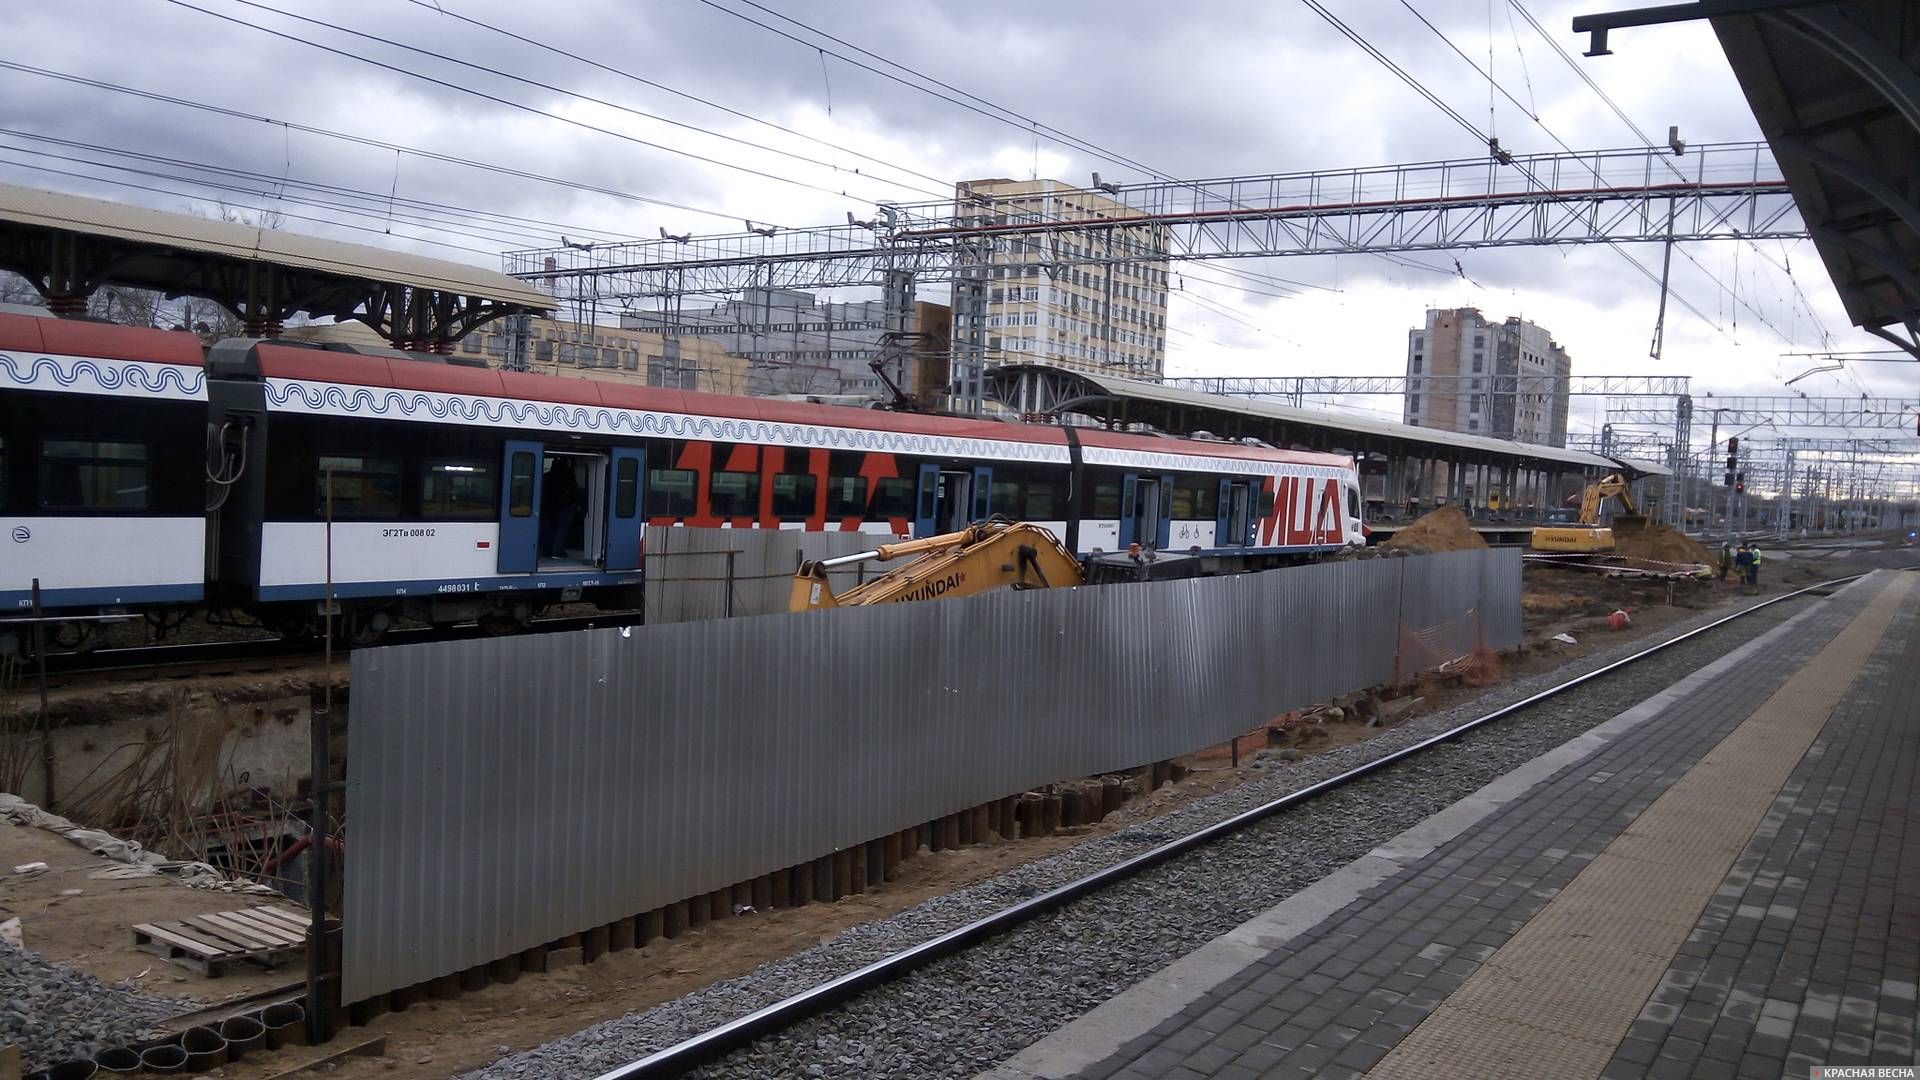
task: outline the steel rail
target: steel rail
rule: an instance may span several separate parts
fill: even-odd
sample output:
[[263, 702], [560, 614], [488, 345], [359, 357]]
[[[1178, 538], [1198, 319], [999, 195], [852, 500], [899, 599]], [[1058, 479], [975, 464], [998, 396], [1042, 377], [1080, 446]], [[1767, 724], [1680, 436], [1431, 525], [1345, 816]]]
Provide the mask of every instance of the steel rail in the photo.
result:
[[1008, 907], [600, 1075], [596, 1080], [649, 1080], [680, 1075], [878, 986], [1173, 858], [1233, 834], [1257, 822], [1386, 769], [1409, 758], [1690, 639], [1778, 603], [1821, 592], [1867, 575], [1863, 573], [1834, 578], [1774, 597], [1668, 639], [1420, 741]]

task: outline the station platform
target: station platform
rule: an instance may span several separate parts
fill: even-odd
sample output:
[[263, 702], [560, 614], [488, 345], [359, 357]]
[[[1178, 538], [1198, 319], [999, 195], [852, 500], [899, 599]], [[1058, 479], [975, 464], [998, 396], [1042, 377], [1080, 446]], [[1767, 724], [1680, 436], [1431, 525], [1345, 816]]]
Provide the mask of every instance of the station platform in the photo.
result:
[[1920, 924], [1920, 574], [1880, 571], [1849, 585], [1643, 703], [1523, 766], [1135, 986], [984, 1075], [992, 1080], [1303, 1077], [1806, 1077], [1811, 1065], [1914, 1065]]

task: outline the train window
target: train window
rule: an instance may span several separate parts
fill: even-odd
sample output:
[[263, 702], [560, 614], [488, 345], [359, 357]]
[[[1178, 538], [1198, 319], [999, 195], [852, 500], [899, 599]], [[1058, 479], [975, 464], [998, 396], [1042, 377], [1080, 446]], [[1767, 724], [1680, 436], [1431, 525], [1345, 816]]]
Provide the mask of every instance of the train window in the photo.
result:
[[1090, 504], [1087, 516], [1096, 519], [1117, 519], [1120, 515], [1120, 490], [1118, 480], [1097, 480], [1092, 484]]
[[149, 504], [149, 447], [143, 443], [87, 440], [44, 440], [41, 449], [40, 476], [40, 503], [43, 508], [80, 509], [145, 509]]
[[710, 507], [713, 514], [722, 517], [753, 517], [758, 515], [758, 496], [759, 474], [750, 472], [716, 471], [710, 475], [709, 486]]
[[991, 483], [991, 505], [996, 512], [1009, 515], [1021, 515], [1022, 484], [1012, 480], [996, 479]]
[[484, 463], [435, 461], [426, 463], [422, 485], [421, 504], [422, 516], [428, 518], [486, 520], [495, 515], [495, 484], [490, 466]]
[[4, 512], [8, 507], [9, 484], [9, 463], [7, 442], [4, 436], [0, 434], [0, 512]]
[[1215, 478], [1182, 478], [1177, 480], [1172, 493], [1171, 517], [1180, 520], [1215, 520], [1217, 516], [1218, 482]]
[[331, 468], [331, 513], [336, 518], [397, 517], [401, 514], [401, 462], [398, 457], [378, 456], [323, 456], [319, 460], [315, 484], [315, 513], [323, 518], [328, 512], [327, 474]]
[[800, 521], [811, 517], [814, 512], [816, 500], [817, 478], [810, 474], [783, 473], [774, 476], [772, 507], [775, 516], [784, 521]]
[[832, 477], [829, 482], [827, 514], [828, 518], [865, 518], [868, 484], [866, 477]]
[[615, 508], [614, 513], [617, 518], [628, 518], [633, 517], [638, 506], [638, 461], [633, 458], [622, 458], [616, 463], [615, 476]]
[[908, 518], [914, 516], [915, 485], [912, 480], [904, 478], [883, 478], [878, 481], [870, 515], [874, 519]]
[[688, 517], [696, 513], [696, 495], [697, 475], [694, 471], [679, 469], [651, 469], [649, 473], [646, 504], [648, 517]]
[[1041, 478], [1035, 477], [1026, 484], [1023, 515], [1026, 520], [1037, 521], [1050, 521], [1064, 519], [1066, 498], [1061, 483], [1052, 477]]
[[509, 513], [513, 517], [527, 517], [533, 514], [534, 462], [534, 453], [524, 451], [513, 453], [510, 463]]
[[1348, 517], [1356, 521], [1361, 519], [1361, 511], [1358, 490], [1357, 488], [1347, 488]]

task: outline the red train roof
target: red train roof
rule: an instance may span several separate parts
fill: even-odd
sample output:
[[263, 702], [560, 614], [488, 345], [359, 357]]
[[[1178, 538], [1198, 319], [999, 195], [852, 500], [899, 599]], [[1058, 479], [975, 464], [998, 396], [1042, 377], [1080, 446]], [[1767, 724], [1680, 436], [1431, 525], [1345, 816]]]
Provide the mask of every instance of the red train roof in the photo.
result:
[[204, 366], [204, 350], [193, 333], [134, 327], [45, 316], [0, 314], [0, 349], [63, 355], [126, 359], [190, 366]]
[[[904, 413], [644, 386], [615, 381], [520, 372], [330, 351], [288, 345], [262, 344], [257, 351], [263, 376], [397, 388], [671, 413], [992, 440], [1009, 440], [1058, 445], [1066, 439], [1060, 427], [922, 414]], [[1341, 466], [1351, 461], [1347, 456], [1082, 428], [1078, 434], [1083, 445], [1121, 450], [1190, 454], [1219, 458]]]

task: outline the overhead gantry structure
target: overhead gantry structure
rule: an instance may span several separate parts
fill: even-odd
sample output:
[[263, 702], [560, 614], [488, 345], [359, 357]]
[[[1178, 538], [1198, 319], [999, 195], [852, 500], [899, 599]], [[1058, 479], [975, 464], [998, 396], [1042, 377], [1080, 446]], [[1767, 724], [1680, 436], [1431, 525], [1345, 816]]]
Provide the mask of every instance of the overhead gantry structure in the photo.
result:
[[1001, 200], [960, 189], [952, 200], [883, 206], [875, 219], [828, 226], [516, 251], [505, 256], [508, 273], [551, 290], [559, 301], [587, 308], [652, 306], [660, 325], [670, 333], [683, 299], [763, 289], [825, 289], [866, 285], [882, 289], [890, 328], [904, 335], [916, 283], [952, 281], [955, 384], [962, 407], [976, 408], [985, 395], [987, 366], [986, 285], [994, 254], [1018, 246], [1052, 278], [1078, 267], [1154, 261], [1467, 250], [1493, 247], [1805, 237], [1786, 184], [1764, 143], [1689, 145], [1683, 153], [1648, 147], [1575, 153], [1521, 154], [1387, 166], [1099, 186], [1098, 211], [1066, 215], [1019, 211]]

